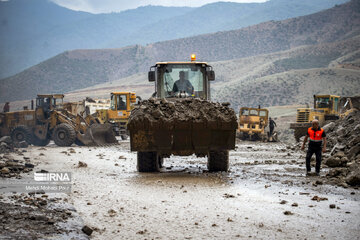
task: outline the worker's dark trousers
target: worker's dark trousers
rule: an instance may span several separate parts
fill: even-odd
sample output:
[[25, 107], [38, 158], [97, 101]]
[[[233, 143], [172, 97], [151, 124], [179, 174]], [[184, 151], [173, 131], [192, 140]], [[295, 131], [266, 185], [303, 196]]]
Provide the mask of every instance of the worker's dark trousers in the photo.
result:
[[270, 126], [270, 137], [272, 135], [274, 128], [274, 126]]
[[311, 148], [309, 147], [307, 152], [306, 159], [306, 168], [309, 173], [311, 171], [311, 167], [310, 162], [312, 156], [315, 152], [316, 158], [316, 165], [315, 169], [318, 174], [320, 172], [320, 168], [322, 157], [322, 152], [321, 148]]

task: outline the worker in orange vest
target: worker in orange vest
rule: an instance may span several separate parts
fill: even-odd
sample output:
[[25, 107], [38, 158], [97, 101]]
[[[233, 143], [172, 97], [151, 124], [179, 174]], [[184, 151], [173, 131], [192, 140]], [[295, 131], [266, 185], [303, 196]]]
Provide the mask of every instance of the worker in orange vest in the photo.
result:
[[311, 168], [310, 161], [313, 154], [315, 153], [316, 157], [316, 165], [315, 169], [316, 171], [316, 175], [319, 176], [320, 174], [320, 168], [322, 155], [326, 150], [326, 134], [324, 130], [325, 129], [320, 128], [319, 125], [319, 121], [317, 120], [313, 120], [312, 123], [312, 127], [309, 128], [303, 142], [301, 149], [304, 150], [306, 142], [310, 139], [306, 156], [306, 164], [307, 176], [311, 172]]

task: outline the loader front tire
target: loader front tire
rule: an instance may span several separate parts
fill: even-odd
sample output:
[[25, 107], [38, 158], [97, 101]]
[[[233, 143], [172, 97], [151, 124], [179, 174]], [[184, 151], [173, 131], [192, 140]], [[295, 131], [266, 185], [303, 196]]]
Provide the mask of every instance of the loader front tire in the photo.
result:
[[11, 133], [11, 137], [13, 141], [13, 142], [18, 143], [25, 141], [29, 144], [31, 144], [32, 140], [32, 132], [30, 128], [26, 126], [21, 125], [14, 128]]
[[61, 146], [71, 146], [74, 142], [76, 138], [76, 133], [72, 126], [66, 123], [61, 123], [54, 128], [53, 134], [52, 136], [54, 141], [56, 145]]
[[32, 144], [36, 146], [47, 146], [49, 144], [50, 140], [48, 137], [45, 139], [40, 139], [34, 135], [32, 139]]
[[228, 171], [229, 167], [229, 151], [225, 150], [223, 151], [210, 151], [208, 155], [208, 169], [210, 172], [221, 171]]
[[159, 160], [158, 156], [156, 152], [138, 152], [137, 155], [137, 168], [139, 172], [159, 172], [160, 168], [159, 164]]

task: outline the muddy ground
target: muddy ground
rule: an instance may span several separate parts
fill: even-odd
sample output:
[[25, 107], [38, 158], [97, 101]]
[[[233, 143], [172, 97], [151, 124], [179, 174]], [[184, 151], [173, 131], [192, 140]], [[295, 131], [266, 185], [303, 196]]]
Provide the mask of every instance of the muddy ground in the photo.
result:
[[[268, 143], [238, 142], [236, 151], [230, 151], [230, 171], [226, 173], [207, 173], [206, 158], [185, 157], [165, 159], [164, 167], [161, 173], [137, 173], [136, 168], [136, 154], [129, 151], [129, 141], [122, 141], [119, 146], [101, 147], [58, 147], [52, 144], [43, 148], [30, 146], [24, 154], [35, 166], [34, 171], [42, 170], [72, 172], [72, 192], [68, 194], [47, 193], [47, 198], [60, 200], [58, 204], [65, 204], [59, 215], [48, 211], [54, 208], [45, 208], [42, 212], [47, 218], [38, 218], [39, 224], [30, 225], [31, 216], [25, 222], [27, 226], [15, 224], [9, 213], [11, 209], [28, 212], [24, 206], [14, 199], [14, 195], [10, 193], [2, 193], [0, 199], [2, 206], [11, 203], [1, 214], [6, 224], [0, 227], [0, 239], [12, 239], [9, 229], [15, 231], [22, 226], [24, 237], [30, 230], [39, 231], [39, 225], [53, 226], [46, 235], [39, 233], [30, 239], [42, 238], [85, 239], [89, 237], [80, 230], [85, 224], [94, 230], [90, 239], [284, 239], [360, 239], [360, 190], [350, 187], [346, 188], [328, 184], [325, 175], [329, 169], [323, 167], [321, 177], [305, 177], [304, 154], [281, 143]], [[22, 179], [0, 179], [0, 181], [19, 181], [32, 178], [33, 172], [22, 173]]]

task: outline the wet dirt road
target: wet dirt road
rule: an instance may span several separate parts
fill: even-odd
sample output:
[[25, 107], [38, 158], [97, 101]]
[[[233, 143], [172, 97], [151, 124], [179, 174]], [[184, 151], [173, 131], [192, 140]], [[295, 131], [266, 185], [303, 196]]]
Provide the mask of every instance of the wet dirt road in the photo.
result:
[[[136, 168], [136, 154], [129, 151], [129, 143], [123, 141], [119, 146], [101, 147], [80, 147], [62, 148], [51, 145], [45, 148], [30, 147], [26, 154], [37, 165], [35, 170], [72, 172], [72, 193], [67, 197], [79, 214], [85, 224], [95, 229], [91, 236], [91, 239], [267, 239], [360, 239], [360, 190], [352, 188], [345, 188], [322, 184], [323, 177], [305, 177], [304, 157], [302, 152], [293, 151], [280, 143], [264, 143], [242, 142], [237, 144], [237, 149], [230, 152], [230, 171], [226, 173], [207, 173], [206, 158], [198, 158], [190, 157], [165, 159], [164, 167], [161, 173], [137, 173]], [[86, 163], [88, 167], [78, 167], [79, 160]], [[330, 209], [329, 204], [335, 204], [335, 208]], [[323, 168], [322, 176], [328, 170]]]

